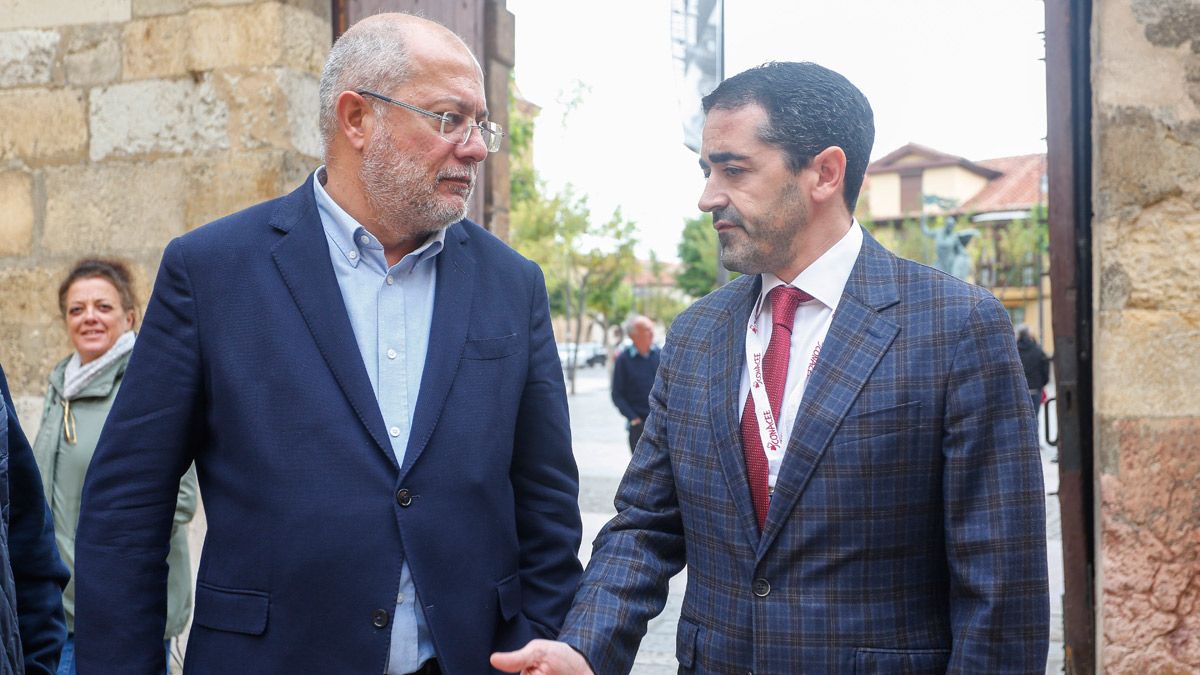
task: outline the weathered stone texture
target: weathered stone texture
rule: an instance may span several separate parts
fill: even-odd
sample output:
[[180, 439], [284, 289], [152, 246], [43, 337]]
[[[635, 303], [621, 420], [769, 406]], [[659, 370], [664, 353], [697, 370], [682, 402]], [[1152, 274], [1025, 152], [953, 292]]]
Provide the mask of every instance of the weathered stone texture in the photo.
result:
[[108, 84], [118, 81], [121, 76], [121, 34], [117, 24], [101, 24], [64, 29], [65, 52], [63, 59], [66, 80], [69, 85], [88, 86]]
[[286, 98], [286, 110], [288, 137], [291, 147], [303, 154], [316, 158], [323, 157], [323, 144], [321, 140], [318, 121], [320, 108], [319, 95], [319, 80], [317, 76], [289, 69], [279, 69], [278, 74], [278, 85]]
[[0, 33], [0, 88], [50, 84], [53, 80], [55, 60], [60, 38], [57, 31], [21, 30]]
[[126, 21], [130, 18], [132, 0], [5, 0], [0, 16], [0, 30], [15, 28], [38, 28]]
[[188, 68], [188, 23], [186, 15], [173, 15], [132, 21], [124, 26], [122, 62], [124, 80], [130, 80], [186, 75]]
[[94, 162], [109, 158], [166, 155], [179, 155], [228, 149], [229, 145], [227, 133], [228, 106], [215, 93], [208, 77], [196, 82], [190, 78], [179, 80], [149, 80], [122, 84], [92, 92], [90, 111], [92, 133], [90, 156]]
[[190, 162], [188, 172], [188, 187], [185, 218], [187, 228], [192, 229], [211, 221], [255, 204], [278, 196], [291, 188], [282, 186], [282, 152], [244, 153], [234, 152], [223, 155], [195, 159]]
[[132, 0], [132, 15], [137, 18], [155, 16], [174, 14], [184, 12], [193, 4], [187, 0]]
[[320, 72], [325, 52], [321, 45], [329, 43], [329, 26], [311, 13], [276, 3], [265, 3], [246, 6], [196, 9], [189, 13], [190, 47], [190, 66], [194, 71], [233, 67], [276, 66], [293, 67], [312, 72]]
[[69, 89], [25, 89], [0, 92], [0, 121], [0, 160], [19, 159], [31, 165], [53, 162], [79, 161], [83, 159], [87, 143], [87, 117], [83, 92]]
[[0, 268], [0, 288], [5, 289], [0, 295], [0, 358], [12, 390], [25, 393], [44, 392], [46, 377], [51, 366], [66, 353], [69, 346], [58, 314], [56, 293], [62, 272], [51, 265], [31, 268]]
[[3, 217], [0, 217], [0, 256], [24, 255], [29, 253], [33, 234], [34, 216], [31, 175], [23, 172], [0, 172], [0, 205], [3, 205]]
[[1123, 311], [1099, 312], [1096, 338], [1095, 407], [1097, 414], [1112, 416], [1168, 417], [1200, 414], [1200, 392], [1196, 375], [1200, 369], [1200, 308], [1186, 313], [1128, 309]]
[[1104, 264], [1100, 281], [1102, 310], [1109, 311], [1125, 308], [1134, 309], [1157, 309], [1186, 312], [1200, 309], [1196, 299], [1200, 297], [1200, 256], [1185, 253], [1200, 250], [1200, 212], [1188, 197], [1180, 196], [1167, 199], [1137, 212], [1137, 216], [1127, 221], [1114, 218], [1101, 222], [1097, 228]]
[[[1182, 120], [1193, 119], [1200, 115], [1198, 100], [1186, 88], [1189, 67], [1198, 61], [1191, 49], [1161, 44], [1164, 31], [1170, 31], [1173, 22], [1160, 23], [1158, 28], [1153, 28], [1146, 22], [1155, 20], [1150, 15], [1150, 8], [1177, 4], [1170, 0], [1122, 0], [1114, 2], [1096, 3], [1095, 16], [1097, 57], [1094, 61], [1093, 87], [1097, 103], [1101, 106], [1140, 106], [1169, 113]], [[1192, 0], [1182, 0], [1186, 3], [1196, 5]]]
[[79, 252], [134, 257], [153, 254], [157, 255], [171, 238], [184, 232], [187, 185], [185, 160], [159, 160], [154, 162], [114, 162], [101, 165], [64, 167], [45, 171], [47, 201], [42, 248], [51, 253], [63, 254]]
[[1191, 673], [1200, 669], [1200, 541], [1196, 534], [1196, 525], [1200, 520], [1200, 492], [1193, 488], [1200, 479], [1200, 453], [1195, 452], [1195, 440], [1200, 437], [1200, 420], [1193, 418], [1166, 419], [1121, 419], [1102, 424], [1102, 429], [1119, 447], [1119, 470], [1101, 475], [1102, 519], [1102, 574], [1103, 652], [1105, 673]]
[[1187, 199], [1192, 208], [1200, 207], [1200, 121], [1181, 122], [1171, 119], [1158, 111], [1134, 107], [1121, 107], [1098, 112], [1099, 141], [1095, 150], [1095, 159], [1101, 179], [1096, 186], [1096, 218], [1101, 219], [1112, 217], [1130, 219], [1136, 216], [1139, 209], [1151, 206], [1170, 198], [1179, 197]]

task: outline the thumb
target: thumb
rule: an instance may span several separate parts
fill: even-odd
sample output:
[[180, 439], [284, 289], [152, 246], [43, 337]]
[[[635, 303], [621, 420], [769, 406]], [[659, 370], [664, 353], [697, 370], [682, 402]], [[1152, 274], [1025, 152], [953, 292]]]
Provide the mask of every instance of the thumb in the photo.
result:
[[496, 652], [491, 655], [490, 662], [493, 667], [504, 672], [518, 673], [527, 668], [533, 667], [537, 662], [537, 656], [539, 651], [532, 641], [523, 648], [517, 651], [509, 652]]

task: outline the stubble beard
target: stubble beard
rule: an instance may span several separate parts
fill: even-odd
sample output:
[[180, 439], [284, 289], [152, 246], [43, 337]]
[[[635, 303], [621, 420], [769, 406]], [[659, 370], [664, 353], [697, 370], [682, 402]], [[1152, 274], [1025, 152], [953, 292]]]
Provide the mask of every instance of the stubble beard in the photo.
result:
[[713, 212], [714, 222], [723, 220], [735, 225], [737, 229], [718, 232], [720, 245], [719, 260], [726, 269], [743, 274], [757, 274], [768, 271], [773, 272], [787, 267], [797, 233], [808, 225], [808, 211], [792, 185], [784, 190], [780, 199], [781, 213], [770, 220], [765, 219], [749, 222], [732, 205]]
[[[467, 203], [474, 186], [475, 172], [470, 168], [442, 169], [432, 183], [423, 182], [424, 169], [412, 158], [401, 153], [386, 126], [376, 126], [376, 133], [381, 134], [364, 155], [360, 175], [368, 203], [377, 217], [381, 227], [404, 239], [424, 238], [464, 218], [468, 212]], [[461, 178], [470, 180], [460, 203], [441, 197], [438, 193], [438, 181], [449, 178]]]

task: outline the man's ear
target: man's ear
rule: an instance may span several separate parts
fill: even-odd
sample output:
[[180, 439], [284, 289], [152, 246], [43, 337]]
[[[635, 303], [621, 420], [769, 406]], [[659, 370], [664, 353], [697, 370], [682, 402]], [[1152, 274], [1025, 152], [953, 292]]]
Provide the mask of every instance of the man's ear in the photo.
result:
[[337, 98], [335, 102], [335, 115], [337, 126], [337, 133], [343, 136], [351, 146], [357, 150], [362, 151], [371, 135], [375, 119], [373, 109], [363, 96], [351, 91], [343, 91]]
[[830, 146], [814, 156], [808, 167], [816, 172], [816, 180], [810, 194], [814, 203], [820, 203], [835, 199], [843, 199], [843, 189], [847, 162], [845, 153], [839, 146]]

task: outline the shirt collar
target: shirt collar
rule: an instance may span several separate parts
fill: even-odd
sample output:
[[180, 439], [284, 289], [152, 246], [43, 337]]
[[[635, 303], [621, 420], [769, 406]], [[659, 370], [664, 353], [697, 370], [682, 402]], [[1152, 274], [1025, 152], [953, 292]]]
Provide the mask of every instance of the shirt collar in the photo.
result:
[[836, 309], [858, 256], [863, 242], [862, 229], [855, 218], [843, 237], [804, 270], [789, 284], [770, 272], [762, 273], [762, 286], [759, 303], [763, 304], [769, 291], [779, 285], [791, 285], [804, 291], [832, 310]]
[[[365, 256], [374, 255], [383, 260], [383, 247], [376, 237], [368, 231], [342, 208], [325, 190], [326, 170], [323, 164], [316, 171], [314, 178], [314, 192], [321, 221], [326, 234], [352, 267], [356, 267]], [[428, 237], [422, 245], [404, 257], [401, 263], [411, 260], [413, 265], [437, 255], [443, 248], [447, 228], [441, 228]]]

